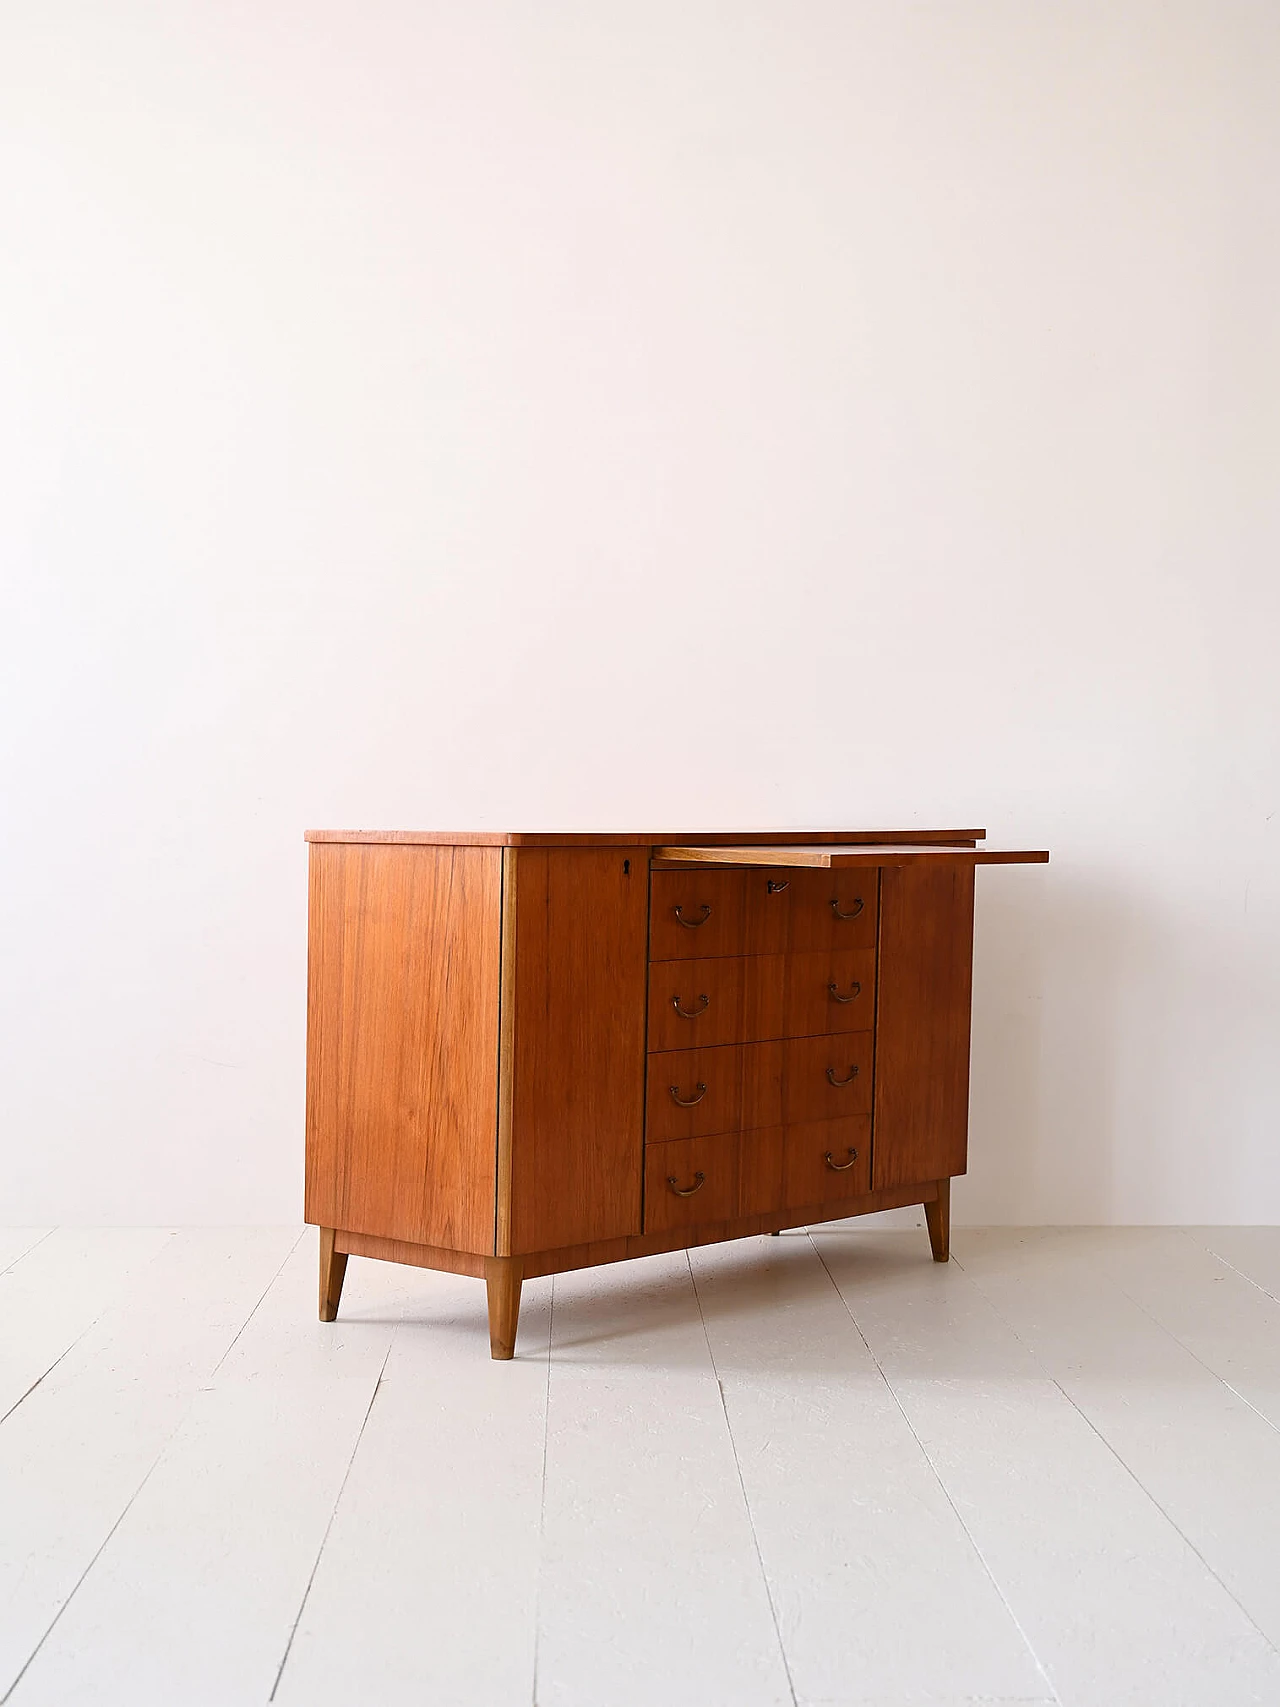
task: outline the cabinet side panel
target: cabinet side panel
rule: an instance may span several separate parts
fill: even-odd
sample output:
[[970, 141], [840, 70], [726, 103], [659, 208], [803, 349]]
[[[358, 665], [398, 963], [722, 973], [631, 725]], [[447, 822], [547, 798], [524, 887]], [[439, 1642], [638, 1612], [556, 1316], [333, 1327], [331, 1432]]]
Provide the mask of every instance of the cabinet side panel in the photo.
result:
[[610, 850], [520, 849], [516, 868], [510, 1251], [515, 1254], [639, 1233], [641, 1226], [648, 899], [647, 859], [624, 847]]
[[912, 866], [882, 870], [881, 886], [872, 1185], [875, 1190], [962, 1174], [966, 1169], [974, 883], [973, 869]]
[[422, 846], [313, 844], [311, 854], [308, 1027], [306, 1220], [344, 1230], [473, 1252], [493, 1252], [497, 1089], [501, 850]]

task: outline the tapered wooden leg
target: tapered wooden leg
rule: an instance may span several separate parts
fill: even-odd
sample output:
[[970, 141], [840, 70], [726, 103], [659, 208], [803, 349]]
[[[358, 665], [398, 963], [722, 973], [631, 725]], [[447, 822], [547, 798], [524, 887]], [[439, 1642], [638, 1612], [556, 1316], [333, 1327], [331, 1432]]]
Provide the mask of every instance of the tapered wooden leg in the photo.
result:
[[934, 1261], [947, 1262], [949, 1257], [950, 1211], [950, 1178], [937, 1181], [937, 1198], [924, 1204], [927, 1225]]
[[523, 1273], [521, 1258], [493, 1257], [485, 1260], [491, 1355], [496, 1361], [513, 1359], [518, 1322]]
[[321, 1321], [331, 1322], [336, 1319], [348, 1258], [347, 1253], [335, 1250], [336, 1229], [321, 1227], [320, 1233], [319, 1278], [319, 1316]]

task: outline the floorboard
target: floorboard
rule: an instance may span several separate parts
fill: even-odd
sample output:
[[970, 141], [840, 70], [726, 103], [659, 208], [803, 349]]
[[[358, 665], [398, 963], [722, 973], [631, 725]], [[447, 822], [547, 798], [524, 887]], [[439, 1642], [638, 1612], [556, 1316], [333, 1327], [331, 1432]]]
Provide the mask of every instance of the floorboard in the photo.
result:
[[482, 1283], [353, 1258], [337, 1323], [317, 1323], [313, 1229], [22, 1231], [0, 1235], [0, 1379], [11, 1406], [0, 1426], [0, 1699], [21, 1707], [347, 1707], [882, 1707], [1274, 1707], [1280, 1684], [1280, 1229], [956, 1229], [952, 1264], [932, 1264], [924, 1234], [851, 1222], [530, 1282], [514, 1362], [489, 1360]]
[[356, 1702], [451, 1703], [458, 1707], [532, 1701], [546, 1408], [551, 1279], [527, 1283], [514, 1363], [494, 1363], [488, 1356], [485, 1288], [475, 1279], [418, 1271], [378, 1393], [359, 1445], [274, 1698], [285, 1707], [347, 1707]]
[[536, 1699], [538, 1707], [761, 1707], [781, 1707], [792, 1698], [686, 1256], [675, 1253], [555, 1278]]
[[856, 1676], [864, 1694], [891, 1699], [912, 1693], [1027, 1699], [1046, 1696], [1045, 1679], [808, 1238], [788, 1235], [705, 1248], [692, 1254], [694, 1275], [794, 1687], [800, 1700], [837, 1700]]
[[187, 1230], [174, 1235], [12, 1414], [0, 1432], [0, 1700], [8, 1692], [130, 1503], [195, 1399], [300, 1237], [297, 1229]]

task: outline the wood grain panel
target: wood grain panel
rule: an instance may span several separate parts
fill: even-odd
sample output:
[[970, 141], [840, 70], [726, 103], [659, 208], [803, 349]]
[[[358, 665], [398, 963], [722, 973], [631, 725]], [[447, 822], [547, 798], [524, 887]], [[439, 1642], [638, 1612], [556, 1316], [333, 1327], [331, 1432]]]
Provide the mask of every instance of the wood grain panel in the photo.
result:
[[972, 866], [917, 866], [881, 872], [878, 1012], [872, 1182], [878, 1190], [923, 1177], [939, 1179], [966, 1171], [974, 882]]
[[488, 1256], [481, 1253], [473, 1253], [338, 1230], [335, 1235], [336, 1250], [353, 1255], [422, 1267], [479, 1278], [485, 1275]]
[[790, 1040], [782, 1045], [782, 1120], [786, 1123], [824, 1121], [871, 1113], [873, 1088], [873, 1033], [857, 1032]]
[[474, 1252], [492, 1251], [497, 1087], [500, 856], [497, 849], [322, 845], [312, 847], [309, 950], [306, 1220], [349, 1231]]
[[787, 1126], [784, 1139], [783, 1203], [802, 1205], [843, 1200], [869, 1190], [871, 1166], [871, 1120], [869, 1114], [840, 1120], [827, 1120]]
[[639, 1232], [641, 1218], [648, 892], [646, 862], [622, 849], [520, 849], [515, 870], [510, 1229], [508, 1255]]
[[[657, 1142], [780, 1124], [782, 1119], [782, 1042], [773, 1042], [660, 1053], [649, 1056], [646, 1107], [646, 1142]], [[673, 1090], [683, 1100], [699, 1098], [690, 1108], [677, 1103]]]

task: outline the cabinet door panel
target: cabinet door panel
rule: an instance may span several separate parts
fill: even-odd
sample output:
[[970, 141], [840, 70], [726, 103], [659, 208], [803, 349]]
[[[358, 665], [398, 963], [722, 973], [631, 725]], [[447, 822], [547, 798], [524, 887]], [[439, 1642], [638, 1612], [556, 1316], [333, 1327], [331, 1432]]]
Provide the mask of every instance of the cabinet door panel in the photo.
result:
[[515, 1254], [639, 1233], [641, 1221], [648, 897], [645, 866], [625, 849], [555, 849], [508, 850], [505, 857], [514, 863], [514, 880], [504, 884], [504, 903], [515, 915], [504, 919], [503, 1023], [509, 1158], [499, 1148], [499, 1193], [509, 1179], [509, 1218], [499, 1209], [499, 1254]]
[[974, 880], [972, 867], [915, 865], [883, 870], [881, 882], [879, 972], [872, 1183], [874, 1189], [944, 1178], [966, 1171]]
[[492, 848], [315, 844], [311, 848], [307, 1078], [306, 1218], [324, 1226], [477, 1253], [492, 1253], [494, 1232], [494, 1143], [498, 1095], [500, 852]]

